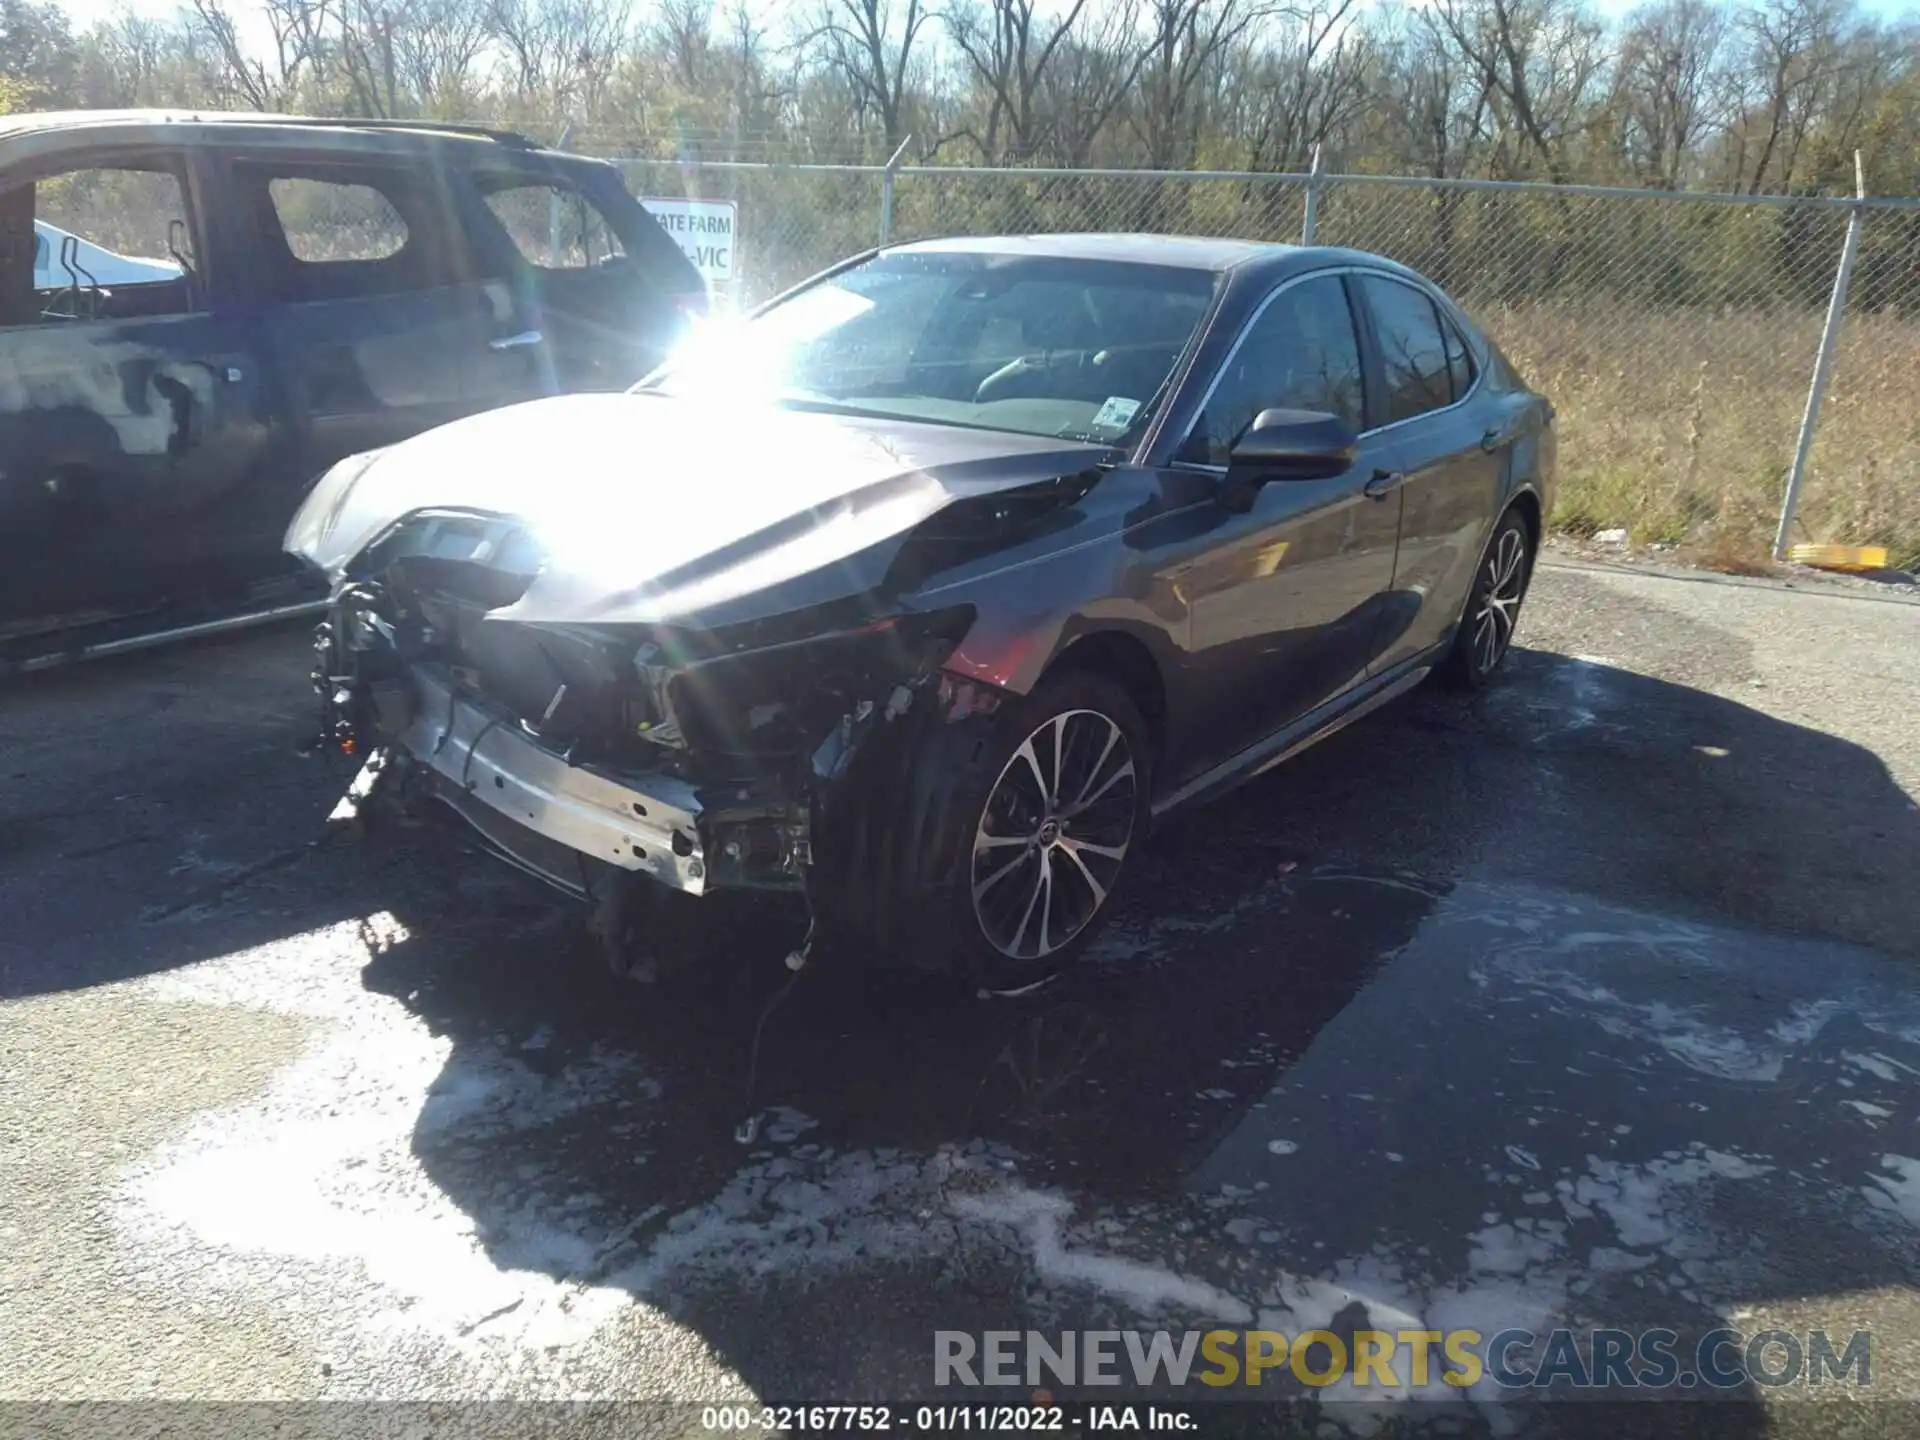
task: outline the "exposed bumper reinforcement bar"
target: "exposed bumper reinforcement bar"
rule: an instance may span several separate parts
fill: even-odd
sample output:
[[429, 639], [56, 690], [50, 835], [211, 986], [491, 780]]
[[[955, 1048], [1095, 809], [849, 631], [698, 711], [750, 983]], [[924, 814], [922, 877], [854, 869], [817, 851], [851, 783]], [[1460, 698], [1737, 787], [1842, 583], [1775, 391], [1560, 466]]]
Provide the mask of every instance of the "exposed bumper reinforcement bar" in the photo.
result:
[[[498, 845], [494, 826], [475, 819], [476, 802], [535, 835], [608, 864], [647, 875], [672, 888], [694, 894], [705, 892], [708, 870], [697, 825], [700, 807], [691, 787], [670, 776], [648, 776], [645, 791], [585, 767], [573, 766], [521, 735], [516, 721], [458, 698], [437, 678], [415, 671], [413, 709], [396, 741], [413, 759], [437, 773], [456, 793], [448, 801]], [[550, 860], [535, 868], [560, 883]]]

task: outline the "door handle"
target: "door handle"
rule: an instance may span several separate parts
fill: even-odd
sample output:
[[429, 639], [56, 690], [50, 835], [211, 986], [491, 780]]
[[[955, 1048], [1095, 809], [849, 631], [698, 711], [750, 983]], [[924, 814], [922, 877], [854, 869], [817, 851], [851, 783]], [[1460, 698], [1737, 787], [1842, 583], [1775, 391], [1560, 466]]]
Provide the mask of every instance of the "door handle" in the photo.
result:
[[489, 348], [495, 351], [504, 351], [542, 344], [543, 336], [539, 330], [526, 330], [512, 335], [492, 339], [489, 343]]
[[1404, 484], [1406, 479], [1404, 472], [1397, 471], [1377, 470], [1363, 487], [1365, 496], [1374, 499], [1383, 499]]
[[1481, 448], [1488, 453], [1494, 452], [1507, 444], [1514, 438], [1517, 431], [1515, 427], [1493, 427], [1484, 432], [1481, 441]]

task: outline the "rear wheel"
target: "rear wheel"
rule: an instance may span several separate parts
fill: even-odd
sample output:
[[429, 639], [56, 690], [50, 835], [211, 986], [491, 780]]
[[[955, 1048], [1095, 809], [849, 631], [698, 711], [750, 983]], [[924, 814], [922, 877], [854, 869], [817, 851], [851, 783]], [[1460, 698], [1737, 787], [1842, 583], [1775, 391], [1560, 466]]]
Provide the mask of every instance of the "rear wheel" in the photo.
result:
[[1487, 684], [1508, 654], [1521, 606], [1530, 582], [1533, 559], [1533, 539], [1525, 517], [1512, 508], [1503, 515], [1491, 539], [1469, 593], [1452, 648], [1438, 669], [1441, 679], [1456, 689], [1475, 690]]

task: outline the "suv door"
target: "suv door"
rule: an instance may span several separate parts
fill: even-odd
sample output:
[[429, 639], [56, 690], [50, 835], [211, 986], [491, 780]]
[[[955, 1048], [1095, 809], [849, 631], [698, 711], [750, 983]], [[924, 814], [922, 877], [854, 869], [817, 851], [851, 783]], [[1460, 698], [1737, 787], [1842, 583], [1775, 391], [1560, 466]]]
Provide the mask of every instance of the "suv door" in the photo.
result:
[[[1377, 499], [1366, 488], [1376, 476], [1393, 474], [1398, 462], [1390, 437], [1365, 436], [1349, 471], [1326, 480], [1277, 480], [1260, 486], [1244, 514], [1222, 505], [1202, 551], [1186, 565], [1177, 583], [1189, 606], [1191, 661], [1208, 714], [1200, 720], [1200, 745], [1215, 757], [1231, 756], [1363, 679], [1375, 654], [1379, 609], [1393, 575], [1399, 506], [1392, 490]], [[1225, 474], [1230, 448], [1259, 412], [1274, 406], [1339, 414], [1361, 431], [1366, 417], [1362, 358], [1347, 286], [1339, 272], [1320, 272], [1284, 282], [1261, 303], [1226, 356], [1173, 463]]]
[[1384, 668], [1437, 644], [1461, 613], [1497, 505], [1506, 453], [1497, 445], [1488, 446], [1485, 419], [1468, 400], [1477, 380], [1471, 352], [1445, 310], [1423, 287], [1377, 271], [1356, 276], [1381, 379], [1382, 420], [1395, 440], [1406, 480], [1402, 489], [1400, 541], [1391, 589], [1405, 603], [1395, 608], [1378, 666]]
[[689, 316], [706, 310], [706, 292], [699, 273], [678, 246], [625, 190], [611, 167], [585, 163], [527, 168], [496, 163], [471, 170], [473, 248], [515, 319], [476, 358], [473, 388], [490, 405], [556, 393], [627, 388], [657, 366], [680, 335]]
[[285, 527], [306, 487], [329, 466], [348, 455], [389, 445], [484, 406], [469, 391], [466, 372], [495, 329], [494, 304], [469, 261], [447, 174], [424, 159], [290, 157], [230, 162], [234, 206], [249, 226], [255, 285], [269, 339], [300, 434], [299, 455], [287, 489], [273, 498], [279, 525]]
[[[204, 175], [186, 153], [123, 147], [110, 151], [76, 149], [16, 170], [0, 181], [0, 270], [0, 483], [0, 617], [21, 621], [163, 601], [182, 583], [205, 584], [209, 561], [247, 560], [251, 550], [241, 501], [258, 486], [280, 429], [261, 357], [218, 263], [208, 265]], [[36, 286], [31, 269], [38, 241], [51, 238], [49, 262], [56, 283]]]

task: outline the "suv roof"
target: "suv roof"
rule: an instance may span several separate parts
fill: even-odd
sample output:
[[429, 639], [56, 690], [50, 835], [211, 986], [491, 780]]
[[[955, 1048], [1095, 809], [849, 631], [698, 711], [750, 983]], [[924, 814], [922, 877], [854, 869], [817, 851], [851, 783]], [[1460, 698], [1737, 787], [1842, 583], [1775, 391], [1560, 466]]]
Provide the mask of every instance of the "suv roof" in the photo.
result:
[[361, 151], [417, 150], [422, 144], [462, 144], [552, 154], [536, 141], [512, 131], [426, 120], [319, 117], [245, 112], [145, 109], [26, 113], [0, 117], [0, 146], [24, 145], [33, 150], [36, 138], [86, 133], [101, 140], [163, 140], [169, 143], [320, 143]]

